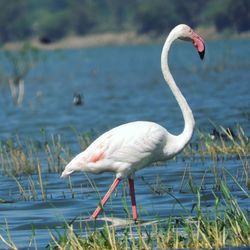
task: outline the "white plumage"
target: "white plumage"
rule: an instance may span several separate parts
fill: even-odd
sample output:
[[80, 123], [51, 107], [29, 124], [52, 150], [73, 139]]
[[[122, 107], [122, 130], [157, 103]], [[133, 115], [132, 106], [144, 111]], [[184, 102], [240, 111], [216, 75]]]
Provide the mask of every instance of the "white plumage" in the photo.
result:
[[123, 178], [128, 178], [132, 204], [132, 209], [133, 219], [137, 221], [138, 215], [137, 216], [134, 188], [134, 182], [133, 177], [135, 172], [140, 169], [145, 167], [151, 163], [157, 161], [162, 161], [171, 158], [182, 150], [190, 140], [192, 136], [195, 124], [192, 112], [188, 104], [176, 84], [169, 70], [168, 63], [168, 54], [171, 44], [178, 38], [188, 41], [192, 41], [202, 59], [204, 55], [205, 48], [203, 39], [198, 35], [187, 25], [182, 24], [177, 26], [172, 30], [167, 38], [162, 51], [161, 60], [161, 65], [164, 78], [172, 91], [179, 105], [183, 115], [185, 125], [183, 132], [179, 135], [172, 135], [163, 127], [153, 122], [143, 121], [137, 121], [121, 125], [106, 132], [99, 137], [84, 151], [71, 160], [62, 173], [62, 177], [66, 177], [75, 171], [84, 171], [93, 173], [112, 172], [116, 173], [116, 178], [107, 193], [102, 200], [100, 205], [90, 217], [96, 219], [105, 204], [116, 187]]
[[[116, 173], [116, 178], [123, 178], [134, 174], [135, 171], [146, 166], [150, 163], [155, 161], [166, 160], [166, 155], [171, 156], [170, 152], [167, 153], [166, 141], [173, 140], [174, 136], [168, 133], [165, 128], [155, 123], [151, 122], [138, 121], [121, 125], [108, 131], [99, 137], [83, 152], [79, 154], [68, 164], [63, 173], [62, 176], [66, 176], [77, 170], [91, 172], [93, 173], [112, 172]], [[174, 148], [171, 146], [170, 150]]]

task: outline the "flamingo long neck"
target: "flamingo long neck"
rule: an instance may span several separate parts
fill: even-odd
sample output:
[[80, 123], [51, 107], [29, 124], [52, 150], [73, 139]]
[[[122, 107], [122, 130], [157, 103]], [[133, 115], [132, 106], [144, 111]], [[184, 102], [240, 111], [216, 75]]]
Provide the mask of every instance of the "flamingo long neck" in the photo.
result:
[[177, 146], [176, 151], [181, 151], [191, 139], [194, 129], [195, 123], [191, 108], [189, 106], [185, 98], [176, 84], [174, 79], [169, 69], [168, 62], [168, 56], [171, 45], [178, 37], [178, 33], [177, 35], [173, 30], [169, 35], [164, 45], [161, 56], [161, 64], [163, 75], [167, 84], [168, 84], [180, 107], [184, 120], [184, 129], [180, 135], [176, 136], [177, 140], [174, 141], [176, 141], [178, 145]]

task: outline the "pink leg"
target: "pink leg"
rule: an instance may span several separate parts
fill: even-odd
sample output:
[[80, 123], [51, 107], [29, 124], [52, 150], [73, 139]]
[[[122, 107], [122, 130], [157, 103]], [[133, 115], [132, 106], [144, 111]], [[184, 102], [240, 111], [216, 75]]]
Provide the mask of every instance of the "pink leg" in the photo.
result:
[[135, 193], [134, 186], [134, 179], [130, 178], [128, 178], [129, 184], [130, 193], [132, 206], [132, 212], [133, 220], [136, 221], [137, 221], [138, 217], [136, 205]]
[[120, 178], [116, 178], [110, 188], [101, 201], [101, 203], [96, 209], [91, 216], [91, 218], [96, 219], [102, 210], [104, 205], [105, 205], [110, 196], [115, 189], [117, 187], [121, 180]]

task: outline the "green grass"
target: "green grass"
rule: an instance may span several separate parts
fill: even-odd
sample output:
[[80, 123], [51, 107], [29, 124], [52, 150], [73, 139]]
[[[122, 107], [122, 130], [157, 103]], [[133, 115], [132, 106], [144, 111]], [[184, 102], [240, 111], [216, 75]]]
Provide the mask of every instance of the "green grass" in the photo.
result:
[[214, 206], [210, 209], [201, 207], [200, 194], [199, 189], [197, 192], [197, 198], [195, 211], [192, 216], [180, 218], [175, 218], [171, 217], [159, 223], [149, 225], [139, 224], [135, 225], [131, 224], [121, 229], [118, 229], [111, 225], [105, 224], [103, 229], [88, 232], [88, 236], [84, 237], [80, 235], [87, 232], [79, 232], [75, 233], [73, 225], [67, 225], [63, 234], [57, 231], [56, 234], [50, 231], [51, 238], [50, 249], [156, 249], [181, 248], [204, 249], [219, 249], [228, 246], [250, 246], [250, 227], [249, 220], [239, 206], [236, 199], [232, 195], [226, 185], [222, 182], [222, 188], [220, 197], [213, 193], [215, 200]]

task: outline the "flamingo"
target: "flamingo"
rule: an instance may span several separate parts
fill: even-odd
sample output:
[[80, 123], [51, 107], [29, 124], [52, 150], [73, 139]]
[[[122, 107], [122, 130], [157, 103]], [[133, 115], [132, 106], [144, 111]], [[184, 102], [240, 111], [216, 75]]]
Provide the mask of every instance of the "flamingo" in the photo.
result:
[[160, 125], [156, 123], [148, 121], [137, 121], [124, 124], [114, 128], [106, 132], [100, 136], [82, 152], [75, 156], [67, 165], [62, 173], [61, 177], [66, 177], [76, 171], [88, 172], [97, 174], [105, 172], [113, 172], [116, 176], [112, 184], [96, 209], [91, 215], [90, 219], [96, 219], [102, 210], [107, 201], [122, 179], [128, 179], [128, 183], [130, 192], [132, 207], [132, 214], [134, 222], [138, 220], [138, 215], [136, 205], [134, 182], [134, 176], [135, 172], [143, 168], [156, 161], [164, 161], [170, 159], [183, 150], [191, 139], [194, 129], [195, 123], [192, 111], [174, 80], [169, 69], [168, 62], [168, 55], [171, 45], [177, 38], [186, 41], [191, 41], [198, 52], [202, 60], [205, 53], [205, 47], [204, 40], [187, 25], [181, 24], [173, 28], [169, 34], [162, 49], [161, 58], [161, 67], [164, 78], [176, 99], [181, 109], [184, 121], [184, 128], [182, 133], [178, 135], [173, 135]]

